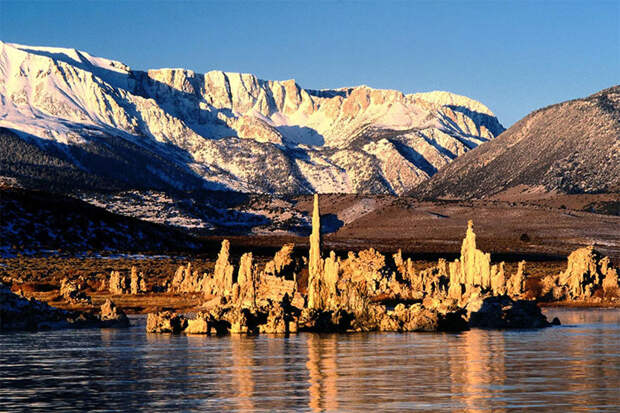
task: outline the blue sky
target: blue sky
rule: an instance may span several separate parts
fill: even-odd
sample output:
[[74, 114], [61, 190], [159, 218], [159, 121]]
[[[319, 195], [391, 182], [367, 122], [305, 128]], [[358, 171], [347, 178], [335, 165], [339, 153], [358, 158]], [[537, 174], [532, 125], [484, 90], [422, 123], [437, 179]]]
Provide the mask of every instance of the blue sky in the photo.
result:
[[458, 1], [408, 2], [187, 2], [137, 2], [123, 1], [95, 2], [13, 1], [1, 0], [0, 5], [0, 40], [25, 44], [70, 47], [88, 51], [92, 54], [121, 60], [136, 69], [181, 67], [203, 72], [215, 69], [253, 73], [262, 78], [281, 80], [295, 78], [303, 88], [330, 88], [363, 84], [378, 88], [398, 89], [407, 93], [432, 90], [447, 90], [480, 100], [493, 110], [506, 127], [534, 109], [568, 99], [585, 96], [620, 82], [620, 1], [512, 1], [462, 2]]

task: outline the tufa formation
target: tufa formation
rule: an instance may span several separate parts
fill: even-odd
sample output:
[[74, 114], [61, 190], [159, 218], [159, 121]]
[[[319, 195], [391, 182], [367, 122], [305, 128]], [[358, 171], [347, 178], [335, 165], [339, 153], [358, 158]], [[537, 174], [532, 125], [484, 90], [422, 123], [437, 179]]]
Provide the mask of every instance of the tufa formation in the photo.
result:
[[[492, 266], [490, 255], [477, 249], [473, 223], [469, 222], [461, 250], [461, 257], [453, 262], [440, 259], [437, 265], [418, 272], [410, 259], [404, 260], [400, 251], [388, 259], [373, 248], [347, 254], [344, 259], [332, 251], [322, 259], [318, 195], [315, 195], [309, 251], [307, 289], [298, 278], [292, 244], [284, 245], [262, 271], [253, 262], [252, 253], [241, 255], [236, 279], [231, 279], [232, 267], [228, 257], [229, 243], [224, 241], [213, 275], [192, 273], [190, 264], [180, 267], [171, 284], [172, 291], [199, 292], [205, 295], [204, 305], [192, 318], [169, 312], [150, 314], [147, 331], [195, 334], [214, 334], [237, 333], [247, 334], [268, 333], [288, 334], [300, 331], [337, 332], [372, 331], [458, 331], [473, 327], [496, 328], [538, 328], [550, 325], [534, 301], [523, 300], [525, 281], [524, 263], [520, 263], [517, 273], [506, 278], [504, 262]], [[222, 288], [203, 288], [206, 284]], [[205, 278], [213, 281], [205, 284]]]

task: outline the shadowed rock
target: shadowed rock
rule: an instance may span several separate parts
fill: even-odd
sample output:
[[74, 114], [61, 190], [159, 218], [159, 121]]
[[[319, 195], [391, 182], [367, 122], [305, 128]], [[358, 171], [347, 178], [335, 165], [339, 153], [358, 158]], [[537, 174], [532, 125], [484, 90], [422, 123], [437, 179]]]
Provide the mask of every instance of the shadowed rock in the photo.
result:
[[0, 331], [30, 331], [51, 330], [73, 328], [94, 328], [117, 327], [126, 327], [128, 324], [113, 322], [85, 312], [64, 310], [52, 307], [45, 303], [32, 299], [27, 299], [12, 292], [7, 286], [0, 284]]
[[493, 329], [526, 329], [547, 327], [551, 325], [542, 313], [540, 309], [534, 301], [521, 300], [515, 301], [505, 296], [494, 296], [492, 297], [476, 297], [471, 300], [466, 307], [468, 323], [471, 327], [475, 327]]

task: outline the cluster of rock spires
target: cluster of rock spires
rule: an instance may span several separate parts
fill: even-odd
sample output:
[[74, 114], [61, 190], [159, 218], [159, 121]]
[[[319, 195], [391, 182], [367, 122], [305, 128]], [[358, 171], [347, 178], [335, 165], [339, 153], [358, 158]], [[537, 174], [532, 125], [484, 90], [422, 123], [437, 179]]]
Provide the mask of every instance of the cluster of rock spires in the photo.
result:
[[[300, 331], [430, 331], [462, 330], [472, 327], [495, 328], [538, 328], [550, 325], [535, 302], [526, 293], [525, 261], [520, 262], [516, 273], [508, 276], [503, 262], [492, 266], [490, 254], [477, 250], [473, 222], [469, 222], [459, 258], [451, 263], [441, 258], [436, 266], [420, 271], [416, 270], [411, 259], [404, 260], [400, 251], [389, 259], [372, 248], [355, 253], [350, 251], [344, 260], [333, 251], [323, 259], [321, 251], [320, 216], [318, 198], [315, 194], [306, 281], [303, 275], [306, 268], [300, 268], [293, 255], [294, 244], [284, 245], [261, 272], [253, 262], [251, 253], [242, 254], [237, 272], [230, 262], [228, 241], [224, 240], [213, 274], [199, 274], [188, 265], [179, 267], [170, 285], [170, 291], [204, 293], [205, 301], [202, 310], [190, 318], [170, 312], [155, 313], [148, 316], [147, 331], [199, 334], [246, 333], [290, 333]], [[607, 258], [602, 258], [590, 249], [590, 255], [577, 251], [571, 255], [566, 272], [545, 282], [566, 293], [561, 297], [578, 299], [590, 296], [601, 288], [608, 294], [617, 294], [618, 276]]]
[[[213, 272], [200, 274], [189, 264], [180, 266], [167, 286], [169, 293], [178, 294], [194, 293], [204, 296], [204, 303], [192, 317], [170, 312], [151, 313], [147, 319], [147, 331], [195, 334], [256, 333], [292, 333], [300, 331], [459, 331], [473, 327], [492, 328], [538, 328], [550, 325], [534, 300], [595, 302], [599, 300], [616, 300], [620, 295], [618, 271], [609, 260], [591, 247], [581, 248], [570, 254], [565, 272], [528, 281], [524, 260], [513, 275], [506, 274], [504, 262], [491, 265], [491, 256], [477, 248], [473, 224], [470, 220], [462, 245], [460, 257], [451, 263], [441, 258], [435, 266], [417, 271], [411, 259], [404, 259], [400, 250], [388, 258], [373, 248], [350, 253], [344, 259], [332, 251], [326, 256], [322, 256], [318, 196], [315, 196], [308, 258], [295, 256], [295, 244], [285, 244], [262, 269], [255, 263], [252, 252], [241, 255], [237, 269], [231, 262], [229, 240], [223, 241]], [[120, 327], [128, 325], [127, 316], [109, 300], [102, 305], [98, 314], [61, 310], [14, 293], [6, 286], [0, 284], [0, 330], [33, 330], [57, 328]], [[112, 271], [106, 287], [111, 294], [141, 294], [147, 291], [144, 275], [133, 266], [129, 272]], [[91, 299], [85, 292], [84, 280], [63, 278], [59, 294], [69, 303], [92, 306]], [[538, 285], [540, 291], [534, 293], [531, 285]]]
[[108, 285], [110, 293], [117, 295], [130, 294], [138, 294], [146, 292], [146, 284], [143, 273], [138, 273], [136, 266], [132, 266], [131, 271], [129, 276], [118, 271], [113, 271], [111, 272]]
[[70, 280], [66, 277], [61, 280], [60, 287], [60, 295], [68, 302], [74, 304], [83, 303], [88, 305], [92, 304], [91, 298], [83, 292], [83, 286], [79, 282], [74, 280]]
[[542, 279], [542, 295], [553, 300], [569, 300], [586, 301], [597, 295], [601, 298], [615, 298], [620, 296], [618, 270], [612, 267], [609, 257], [604, 257], [591, 246], [575, 250], [569, 255], [567, 269], [558, 275], [550, 275]]
[[[0, 283], [0, 331], [33, 331], [72, 328], [108, 328], [129, 327], [129, 321], [124, 312], [116, 307], [114, 303], [108, 300], [101, 306], [99, 316], [81, 311], [68, 311], [49, 306], [48, 304], [34, 299], [28, 299], [12, 292], [8, 286]], [[70, 283], [64, 282], [65, 290], [73, 291]]]

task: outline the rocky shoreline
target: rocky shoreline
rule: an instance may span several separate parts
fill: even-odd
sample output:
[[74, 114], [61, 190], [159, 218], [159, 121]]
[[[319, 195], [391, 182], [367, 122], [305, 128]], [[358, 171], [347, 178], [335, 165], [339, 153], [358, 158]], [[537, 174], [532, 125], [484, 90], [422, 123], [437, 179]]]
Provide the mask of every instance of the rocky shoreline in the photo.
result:
[[33, 299], [28, 299], [12, 292], [7, 286], [0, 284], [0, 331], [41, 331], [74, 328], [124, 328], [130, 325], [128, 318], [122, 310], [116, 307], [112, 301], [108, 300], [101, 306], [100, 313], [96, 315], [88, 312], [63, 310], [50, 306], [46, 303]]

